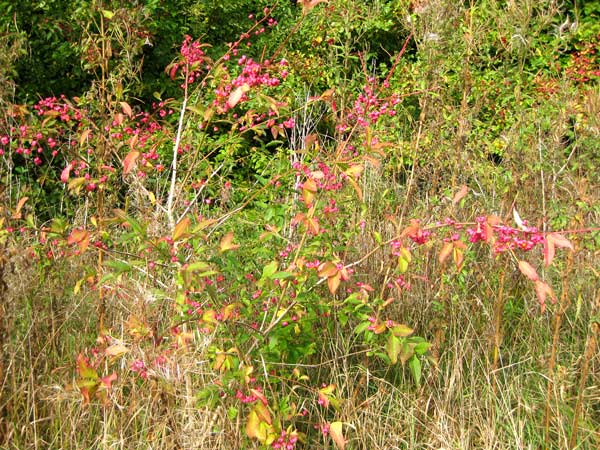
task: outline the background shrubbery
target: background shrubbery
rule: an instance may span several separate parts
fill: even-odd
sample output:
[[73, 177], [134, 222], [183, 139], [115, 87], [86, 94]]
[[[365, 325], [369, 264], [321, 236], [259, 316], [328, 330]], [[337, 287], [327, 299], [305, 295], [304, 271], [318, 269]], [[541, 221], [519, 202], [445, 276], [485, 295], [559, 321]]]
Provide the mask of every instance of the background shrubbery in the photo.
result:
[[600, 7], [594, 2], [524, 1], [280, 1], [70, 2], [0, 1], [0, 299], [0, 444], [4, 448], [382, 448], [595, 448], [599, 445], [598, 276], [599, 221]]

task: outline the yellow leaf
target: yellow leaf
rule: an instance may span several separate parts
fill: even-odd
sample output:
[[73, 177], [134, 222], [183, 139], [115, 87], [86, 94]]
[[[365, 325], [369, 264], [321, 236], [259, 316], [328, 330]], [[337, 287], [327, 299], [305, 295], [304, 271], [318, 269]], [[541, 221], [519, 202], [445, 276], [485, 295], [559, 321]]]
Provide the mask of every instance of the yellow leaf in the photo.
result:
[[122, 344], [113, 344], [105, 349], [105, 354], [108, 356], [113, 356], [117, 357], [127, 353], [130, 351], [127, 347]]
[[[462, 270], [462, 266], [464, 261], [464, 256], [463, 252], [460, 248], [459, 246], [454, 246], [453, 251], [453, 259], [455, 263], [455, 265], [458, 271]], [[461, 241], [456, 241], [459, 242]]]
[[329, 431], [333, 441], [338, 449], [343, 450], [347, 442], [343, 434], [343, 423], [338, 421], [339, 422], [334, 422], [330, 423]]
[[88, 139], [91, 134], [91, 129], [87, 129], [83, 131], [80, 136], [79, 141], [80, 146], [82, 146], [86, 143]]
[[239, 86], [236, 90], [231, 93], [227, 101], [228, 106], [231, 108], [235, 107], [239, 102], [244, 94], [250, 90], [250, 88], [248, 84], [244, 84], [241, 86]]

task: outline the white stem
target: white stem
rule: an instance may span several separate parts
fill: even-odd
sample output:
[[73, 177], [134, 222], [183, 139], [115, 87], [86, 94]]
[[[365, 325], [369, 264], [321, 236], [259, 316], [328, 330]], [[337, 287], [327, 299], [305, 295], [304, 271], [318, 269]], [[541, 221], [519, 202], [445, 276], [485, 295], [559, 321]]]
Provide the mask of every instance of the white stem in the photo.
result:
[[167, 203], [167, 214], [170, 230], [173, 231], [176, 224], [174, 219], [173, 208], [176, 187], [177, 171], [177, 164], [178, 152], [180, 145], [184, 119], [188, 96], [187, 87], [187, 80], [185, 81], [184, 96], [181, 108], [176, 138], [173, 151], [173, 160], [171, 166], [171, 181]]

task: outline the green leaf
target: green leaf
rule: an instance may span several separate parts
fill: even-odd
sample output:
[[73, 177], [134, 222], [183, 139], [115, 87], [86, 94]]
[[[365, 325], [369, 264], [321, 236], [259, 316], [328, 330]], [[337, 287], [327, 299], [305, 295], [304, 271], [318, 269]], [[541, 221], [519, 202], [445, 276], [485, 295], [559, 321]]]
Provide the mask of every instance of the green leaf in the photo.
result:
[[192, 263], [187, 266], [186, 269], [188, 272], [203, 271], [207, 271], [210, 267], [209, 263], [208, 263], [204, 261], [198, 261], [193, 263]]
[[294, 278], [295, 276], [295, 274], [288, 272], [284, 271], [280, 271], [273, 274], [270, 278], [275, 279], [283, 279]]
[[237, 417], [238, 413], [238, 409], [234, 407], [230, 407], [227, 412], [227, 415], [230, 420], [234, 420]]
[[105, 263], [105, 265], [112, 269], [116, 274], [120, 274], [122, 273], [131, 271], [132, 267], [131, 265], [123, 261], [111, 260], [110, 260]]
[[375, 240], [378, 245], [382, 245], [383, 239], [382, 241], [382, 237], [380, 233], [376, 231], [374, 231], [373, 234]]
[[354, 330], [355, 335], [356, 334], [360, 334], [364, 332], [368, 328], [371, 323], [367, 321], [368, 322], [363, 322], [356, 326]]
[[409, 368], [415, 382], [417, 386], [420, 386], [422, 372], [421, 374], [421, 363], [419, 359], [415, 356], [413, 356], [409, 361]]
[[398, 259], [398, 269], [400, 273], [404, 273], [407, 271], [409, 263], [408, 260], [401, 256]]
[[414, 350], [415, 354], [419, 355], [423, 355], [428, 352], [432, 345], [431, 343], [426, 342], [422, 342], [420, 343], [419, 343], [414, 346]]
[[394, 326], [391, 330], [394, 336], [401, 337], [406, 337], [411, 335], [414, 331], [414, 330], [407, 326], [402, 324], [401, 324]]
[[260, 280], [258, 281], [257, 286], [262, 287], [266, 281], [266, 280], [271, 279], [273, 275], [277, 272], [278, 265], [278, 261], [273, 261], [263, 267], [262, 275]]
[[401, 363], [404, 364], [411, 358], [414, 356], [414, 344], [406, 343], [406, 341], [403, 345], [399, 355]]
[[110, 20], [111, 19], [114, 17], [114, 13], [112, 11], [106, 10], [101, 10], [102, 14], [105, 18]]
[[391, 364], [394, 365], [398, 362], [398, 355], [401, 349], [401, 342], [399, 338], [395, 336], [391, 333], [389, 333], [386, 348], [387, 355], [389, 356]]

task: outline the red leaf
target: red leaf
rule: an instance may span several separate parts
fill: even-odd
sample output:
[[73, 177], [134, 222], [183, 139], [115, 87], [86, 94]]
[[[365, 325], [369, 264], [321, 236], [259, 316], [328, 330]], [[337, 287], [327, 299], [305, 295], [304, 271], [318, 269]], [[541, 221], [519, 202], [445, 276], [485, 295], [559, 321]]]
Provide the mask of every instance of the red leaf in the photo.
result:
[[548, 236], [552, 237], [552, 241], [553, 240], [555, 245], [561, 248], [569, 248], [570, 250], [574, 250], [573, 244], [570, 241], [560, 234], [556, 233], [552, 233]]
[[179, 65], [177, 64], [173, 64], [169, 72], [169, 75], [172, 80], [175, 80], [176, 75], [179, 68]]
[[263, 405], [267, 406], [268, 402], [265, 396], [260, 390], [256, 389], [250, 389], [250, 392], [256, 397], [263, 403]]
[[61, 182], [66, 184], [68, 182], [70, 175], [70, 173], [74, 165], [74, 163], [72, 162], [65, 167], [61, 173], [60, 180], [61, 178]]
[[136, 151], [130, 151], [126, 156], [123, 161], [124, 173], [126, 175], [131, 172], [136, 162], [140, 155], [140, 152]]
[[548, 296], [550, 296], [551, 302], [554, 303], [556, 302], [556, 298], [553, 291], [549, 285], [541, 280], [537, 280], [535, 283], [535, 287], [536, 293], [543, 313], [545, 310], [545, 302]]
[[117, 381], [118, 378], [117, 374], [113, 372], [111, 375], [104, 377], [101, 378], [102, 385], [108, 390], [110, 390], [113, 382]]
[[555, 254], [555, 245], [550, 235], [547, 235], [545, 240], [544, 241], [543, 253], [544, 255], [544, 262], [545, 266], [549, 266], [552, 262], [554, 258]]
[[518, 264], [519, 269], [521, 272], [523, 274], [532, 281], [538, 281], [539, 277], [536, 271], [527, 261], [521, 260], [520, 260]]
[[563, 236], [557, 233], [549, 233], [546, 237], [544, 244], [544, 261], [546, 266], [549, 266], [552, 262], [555, 255], [555, 247], [557, 246], [561, 248], [568, 248], [571, 250], [575, 250], [571, 242]]

